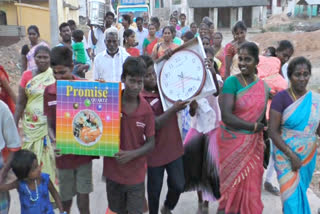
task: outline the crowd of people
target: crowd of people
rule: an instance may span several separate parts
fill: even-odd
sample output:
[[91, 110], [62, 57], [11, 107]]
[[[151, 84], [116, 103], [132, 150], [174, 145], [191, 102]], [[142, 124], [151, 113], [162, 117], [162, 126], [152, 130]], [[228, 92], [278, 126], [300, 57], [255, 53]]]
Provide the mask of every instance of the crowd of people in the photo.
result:
[[[87, 23], [91, 27], [87, 38], [72, 19], [59, 25], [61, 42], [51, 49], [46, 43], [40, 40], [40, 29], [32, 24], [27, 30], [30, 43], [22, 47], [21, 54], [22, 74], [17, 97], [10, 87], [7, 72], [0, 66], [1, 99], [0, 104], [1, 119], [0, 124], [0, 214], [8, 214], [10, 205], [9, 189], [18, 189], [22, 214], [54, 214], [53, 207], [59, 208], [60, 213], [70, 213], [73, 197], [77, 197], [77, 206], [80, 214], [90, 214], [89, 195], [93, 191], [92, 172], [92, 160], [100, 157], [73, 155], [60, 155], [56, 148], [56, 128], [57, 80], [85, 80], [87, 71], [93, 70], [93, 81], [122, 82], [120, 150], [114, 157], [104, 157], [102, 173], [106, 180], [106, 191], [108, 202], [108, 213], [126, 214], [156, 213], [170, 214], [176, 206], [182, 193], [186, 191], [197, 191], [199, 213], [209, 213], [209, 201], [219, 201], [218, 214], [261, 214], [263, 210], [261, 195], [262, 186], [275, 195], [281, 195], [284, 214], [311, 214], [307, 196], [307, 191], [316, 165], [317, 137], [320, 133], [320, 95], [306, 89], [313, 69], [310, 61], [304, 57], [290, 59], [295, 49], [289, 40], [279, 41], [278, 46], [260, 50], [257, 43], [246, 40], [247, 27], [243, 21], [238, 21], [232, 28], [233, 40], [222, 46], [223, 34], [215, 31], [213, 21], [208, 17], [204, 17], [201, 23], [186, 24], [186, 14], [171, 14], [168, 25], [161, 28], [158, 17], [134, 17], [130, 14], [123, 15], [121, 24], [114, 24], [115, 14], [107, 11], [103, 27]], [[217, 92], [204, 98], [189, 101], [176, 101], [167, 111], [163, 110], [154, 64], [161, 58], [169, 59], [175, 49], [196, 37], [200, 37], [206, 56], [204, 63], [213, 78]], [[166, 170], [168, 189], [165, 201], [160, 209], [160, 196]], [[11, 167], [17, 179], [11, 183], [5, 180]], [[275, 170], [281, 190], [270, 181]], [[182, 112], [183, 118], [182, 127], [178, 125], [177, 112]], [[263, 184], [264, 166], [268, 174]], [[19, 131], [19, 120], [23, 126]], [[144, 184], [147, 176], [147, 190]]]

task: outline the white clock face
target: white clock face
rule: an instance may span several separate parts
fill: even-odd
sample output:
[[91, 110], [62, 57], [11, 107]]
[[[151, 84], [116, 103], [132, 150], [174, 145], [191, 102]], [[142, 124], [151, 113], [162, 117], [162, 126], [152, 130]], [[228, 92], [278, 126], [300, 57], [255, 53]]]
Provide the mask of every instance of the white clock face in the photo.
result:
[[202, 61], [200, 57], [194, 52], [184, 50], [186, 51], [180, 51], [174, 54], [164, 65], [160, 74], [160, 79], [159, 79], [162, 92], [170, 101], [186, 100], [196, 95], [203, 86], [205, 79], [206, 72]]

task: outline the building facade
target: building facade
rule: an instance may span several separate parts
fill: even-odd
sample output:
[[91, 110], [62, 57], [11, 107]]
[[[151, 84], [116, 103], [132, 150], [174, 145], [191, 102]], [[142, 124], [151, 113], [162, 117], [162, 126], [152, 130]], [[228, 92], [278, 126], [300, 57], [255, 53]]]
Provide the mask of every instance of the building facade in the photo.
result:
[[200, 23], [204, 16], [209, 16], [213, 21], [216, 29], [223, 28], [232, 28], [233, 24], [240, 20], [243, 20], [249, 28], [262, 28], [266, 22], [267, 16], [267, 12], [268, 0], [223, 0], [225, 1], [217, 0], [188, 0], [189, 12], [189, 16], [192, 17], [195, 22]]

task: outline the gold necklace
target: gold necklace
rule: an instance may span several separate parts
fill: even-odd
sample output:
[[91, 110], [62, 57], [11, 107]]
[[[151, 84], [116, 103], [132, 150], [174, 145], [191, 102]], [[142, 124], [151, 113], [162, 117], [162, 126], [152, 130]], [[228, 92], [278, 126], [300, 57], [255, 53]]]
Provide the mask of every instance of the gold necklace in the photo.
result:
[[297, 99], [292, 89], [292, 87], [290, 87], [290, 92], [292, 96], [294, 99], [295, 102]]
[[[249, 86], [248, 85], [245, 79], [241, 73], [242, 80], [244, 81], [245, 85], [245, 86]], [[253, 83], [256, 79], [256, 75], [254, 75], [254, 78]]]

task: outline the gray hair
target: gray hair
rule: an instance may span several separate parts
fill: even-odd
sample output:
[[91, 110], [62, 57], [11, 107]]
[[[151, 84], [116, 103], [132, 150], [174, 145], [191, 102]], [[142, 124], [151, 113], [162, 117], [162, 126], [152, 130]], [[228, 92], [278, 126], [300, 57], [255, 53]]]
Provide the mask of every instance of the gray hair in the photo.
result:
[[118, 37], [117, 38], [118, 39], [119, 39], [118, 36], [118, 33], [116, 29], [112, 28], [108, 28], [104, 33], [105, 39], [107, 39], [107, 37], [112, 36]]

